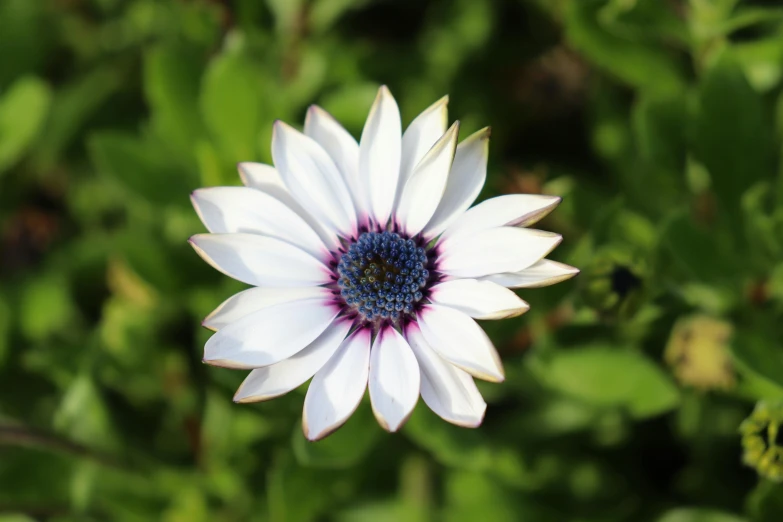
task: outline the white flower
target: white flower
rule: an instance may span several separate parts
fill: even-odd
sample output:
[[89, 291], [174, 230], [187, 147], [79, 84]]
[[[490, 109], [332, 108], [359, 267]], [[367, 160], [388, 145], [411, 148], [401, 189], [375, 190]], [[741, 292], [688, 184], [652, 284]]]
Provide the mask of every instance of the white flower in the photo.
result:
[[193, 236], [189, 242], [206, 261], [224, 274], [255, 287], [230, 297], [203, 321], [206, 327], [216, 331], [205, 346], [204, 361], [210, 365], [252, 370], [235, 395], [236, 402], [255, 402], [281, 396], [312, 378], [304, 404], [303, 424], [306, 438], [318, 440], [340, 427], [356, 409], [368, 387], [373, 411], [382, 427], [396, 432], [410, 415], [420, 395], [434, 412], [453, 424], [474, 428], [482, 422], [486, 407], [472, 377], [500, 383], [505, 377], [496, 349], [474, 319], [499, 319], [523, 314], [530, 307], [508, 288], [540, 287], [568, 279], [579, 270], [544, 258], [563, 239], [557, 234], [524, 228], [550, 212], [561, 201], [557, 196], [511, 195], [489, 199], [468, 210], [485, 183], [489, 129], [480, 130], [457, 145], [458, 121], [447, 130], [446, 97], [422, 112], [402, 134], [399, 109], [387, 87], [381, 87], [368, 117], [359, 143], [320, 107], [309, 108], [303, 134], [280, 121], [275, 124], [271, 146], [275, 167], [250, 162], [238, 165], [245, 187], [219, 187], [196, 190], [192, 203], [210, 233]]

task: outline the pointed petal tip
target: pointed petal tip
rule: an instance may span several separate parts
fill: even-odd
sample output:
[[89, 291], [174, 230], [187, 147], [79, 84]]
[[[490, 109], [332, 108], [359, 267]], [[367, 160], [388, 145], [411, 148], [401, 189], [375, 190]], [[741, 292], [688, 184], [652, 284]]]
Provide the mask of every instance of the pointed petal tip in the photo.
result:
[[234, 395], [232, 401], [236, 404], [249, 404], [266, 400], [268, 398], [249, 395], [242, 395], [242, 388], [241, 386]]
[[444, 419], [448, 422], [463, 428], [475, 429], [481, 426], [485, 418], [487, 409], [487, 404], [484, 402], [481, 410], [477, 417], [473, 419], [448, 419], [444, 417]]
[[275, 119], [273, 123], [273, 139], [278, 131], [287, 131], [291, 129], [290, 125], [279, 119]]
[[302, 426], [303, 434], [307, 440], [311, 442], [315, 442], [319, 441], [323, 439], [338, 429], [343, 425], [341, 424], [334, 427], [322, 429], [319, 433], [311, 429], [308, 425], [306, 419], [303, 418]]
[[249, 179], [248, 175], [246, 171], [245, 164], [247, 162], [236, 162], [236, 168], [243, 185], [248, 186], [249, 184]]
[[204, 318], [200, 323], [201, 327], [212, 332], [218, 332], [217, 328], [213, 327], [214, 326], [209, 325], [209, 321], [212, 316], [212, 314], [210, 314], [210, 315]]

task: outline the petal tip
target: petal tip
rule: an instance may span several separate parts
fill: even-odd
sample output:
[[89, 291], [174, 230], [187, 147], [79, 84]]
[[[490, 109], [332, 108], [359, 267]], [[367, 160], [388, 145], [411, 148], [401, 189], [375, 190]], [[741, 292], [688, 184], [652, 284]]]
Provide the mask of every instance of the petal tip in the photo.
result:
[[210, 320], [212, 317], [214, 313], [211, 313], [211, 314], [204, 318], [200, 323], [201, 326], [206, 329], [213, 332], [217, 332], [219, 330], [210, 324]]
[[330, 429], [326, 428], [319, 431], [315, 431], [310, 428], [304, 418], [302, 424], [303, 433], [306, 439], [311, 442], [316, 442], [326, 437], [335, 431], [339, 426]]

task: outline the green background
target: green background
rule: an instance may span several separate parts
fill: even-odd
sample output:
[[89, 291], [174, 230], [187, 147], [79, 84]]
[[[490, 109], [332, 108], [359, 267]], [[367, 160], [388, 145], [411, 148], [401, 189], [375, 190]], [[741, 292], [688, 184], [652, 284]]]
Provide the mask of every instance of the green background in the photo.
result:
[[[739, 426], [758, 400], [783, 397], [783, 7], [775, 1], [703, 0], [310, 0], [0, 0], [0, 521], [337, 521], [730, 522], [783, 520], [783, 488], [743, 464]], [[421, 401], [406, 428], [391, 436], [377, 427], [366, 401], [346, 426], [319, 444], [306, 443], [300, 429], [303, 389], [261, 404], [235, 405], [230, 399], [246, 373], [204, 366], [200, 359], [208, 332], [198, 324], [222, 300], [243, 287], [204, 264], [185, 241], [203, 230], [187, 197], [197, 187], [239, 183], [236, 161], [270, 161], [271, 124], [278, 118], [300, 127], [308, 104], [320, 103], [357, 137], [379, 84], [388, 84], [401, 107], [404, 125], [443, 94], [450, 94], [450, 118], [462, 120], [462, 135], [492, 125], [488, 182], [480, 198], [518, 192], [559, 194], [565, 201], [540, 226], [565, 236], [553, 257], [583, 269], [580, 277], [550, 288], [520, 291], [533, 309], [519, 318], [484, 325], [503, 356], [508, 378], [502, 385], [480, 385], [489, 405], [484, 425], [476, 430], [457, 429], [434, 416]], [[697, 315], [731, 328], [732, 336], [716, 338], [710, 326], [687, 330], [678, 356], [664, 356], [675, 325], [687, 325]]]

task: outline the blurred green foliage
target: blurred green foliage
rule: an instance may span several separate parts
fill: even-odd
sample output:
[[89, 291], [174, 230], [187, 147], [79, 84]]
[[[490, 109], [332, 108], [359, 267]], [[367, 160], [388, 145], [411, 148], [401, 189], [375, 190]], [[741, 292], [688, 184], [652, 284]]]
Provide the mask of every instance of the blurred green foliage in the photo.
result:
[[[453, 521], [620, 522], [778, 522], [783, 519], [783, 487], [776, 462], [744, 467], [740, 425], [758, 402], [783, 398], [783, 7], [775, 1], [679, 0], [0, 0], [0, 387], [0, 522], [149, 521]], [[484, 425], [475, 431], [448, 426], [421, 404], [400, 435], [382, 433], [365, 403], [346, 426], [321, 443], [305, 443], [299, 423], [303, 390], [268, 403], [235, 406], [230, 400], [244, 373], [202, 366], [202, 317], [242, 286], [212, 270], [189, 249], [186, 238], [203, 230], [187, 198], [196, 187], [238, 183], [236, 161], [271, 161], [269, 146], [274, 119], [301, 125], [308, 104], [320, 103], [357, 136], [379, 83], [390, 85], [407, 121], [448, 92], [451, 119], [461, 119], [464, 136], [487, 124], [493, 126], [489, 179], [481, 198], [503, 193], [540, 192], [562, 195], [565, 202], [542, 226], [566, 236], [555, 257], [583, 269], [582, 277], [555, 287], [521, 292], [533, 309], [523, 317], [485, 326], [505, 359], [507, 382], [481, 387], [490, 405]], [[760, 424], [758, 411], [742, 430], [750, 466], [783, 447], [779, 431]]]

